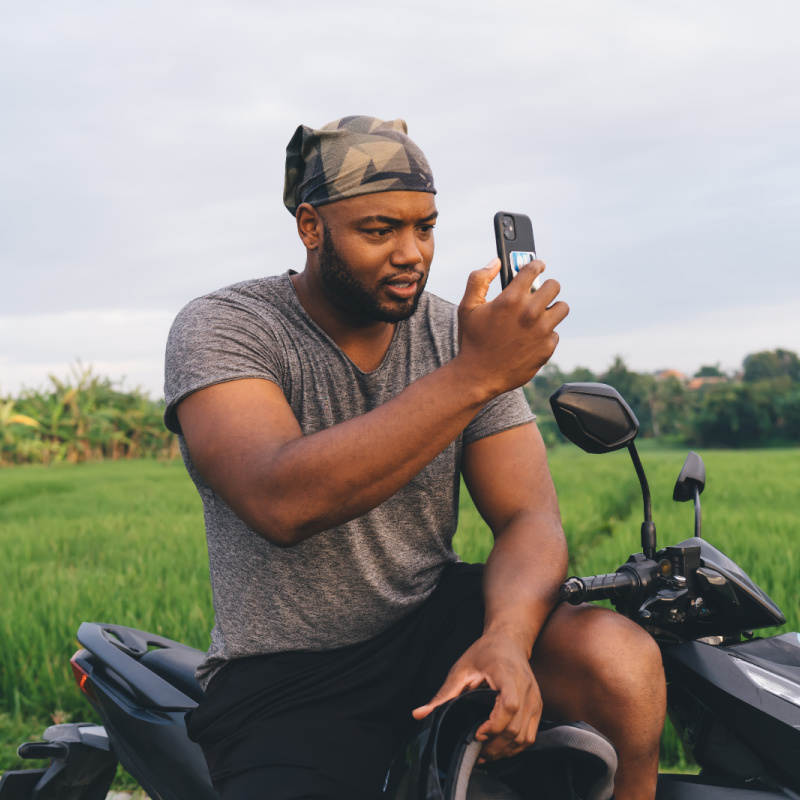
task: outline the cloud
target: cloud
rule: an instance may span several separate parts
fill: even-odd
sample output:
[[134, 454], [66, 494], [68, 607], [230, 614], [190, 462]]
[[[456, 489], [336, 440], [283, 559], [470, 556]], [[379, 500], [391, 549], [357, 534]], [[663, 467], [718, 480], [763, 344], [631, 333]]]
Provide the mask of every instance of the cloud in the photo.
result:
[[71, 367], [80, 361], [86, 366], [92, 366], [96, 373], [123, 382], [128, 389], [139, 386], [155, 397], [163, 396], [163, 356], [167, 335], [174, 316], [171, 312], [118, 310], [114, 311], [87, 310], [50, 314], [12, 315], [0, 317], [0, 342], [4, 344], [0, 360], [0, 395], [16, 395], [23, 387], [38, 388], [46, 383], [47, 376], [52, 374], [61, 379], [68, 377]]
[[571, 336], [563, 333], [552, 362], [566, 372], [577, 366], [587, 366], [598, 373], [609, 367], [614, 356], [620, 355], [632, 370], [647, 372], [662, 368], [675, 368], [691, 376], [703, 365], [721, 364], [723, 370], [734, 373], [739, 369], [745, 356], [751, 353], [779, 348], [800, 351], [800, 332], [796, 323], [800, 316], [800, 301], [788, 301], [766, 306], [747, 306], [710, 312], [680, 325], [671, 322], [634, 326], [624, 331], [599, 331], [595, 333]]
[[[79, 0], [66, 5], [51, 0], [35, 4], [6, 4], [0, 11], [0, 98], [4, 111], [0, 157], [0, 315], [30, 315], [113, 309], [173, 314], [192, 297], [237, 280], [301, 267], [303, 258], [290, 217], [281, 205], [283, 150], [297, 123], [318, 124], [350, 112], [404, 118], [435, 169], [441, 213], [431, 290], [453, 301], [460, 299], [467, 273], [493, 256], [491, 217], [500, 207], [530, 214], [539, 248], [573, 309], [568, 324], [578, 337], [604, 329], [613, 336], [655, 321], [669, 327], [716, 310], [739, 309], [743, 296], [765, 306], [800, 294], [794, 242], [800, 191], [796, 130], [800, 127], [800, 102], [795, 87], [800, 61], [796, 40], [800, 6], [790, 0], [638, 3], [631, 0], [504, 3], [498, 10], [479, 2], [406, 2], [401, 14], [396, 6], [359, 0], [278, 5], [243, 1], [199, 5], [183, 0], [121, 4]], [[7, 365], [41, 358], [23, 339], [0, 339]], [[72, 338], [75, 354], [89, 360], [95, 343]]]

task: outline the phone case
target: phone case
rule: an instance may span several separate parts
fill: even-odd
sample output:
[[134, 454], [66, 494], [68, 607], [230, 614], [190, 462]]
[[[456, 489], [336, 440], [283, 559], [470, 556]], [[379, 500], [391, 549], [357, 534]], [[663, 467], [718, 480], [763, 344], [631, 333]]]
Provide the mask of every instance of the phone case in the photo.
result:
[[[500, 273], [502, 288], [505, 289], [519, 270], [523, 266], [536, 258], [535, 247], [532, 226], [530, 218], [524, 214], [500, 211], [494, 215], [494, 227], [497, 249], [497, 254], [502, 264]], [[532, 290], [538, 289], [538, 278]]]

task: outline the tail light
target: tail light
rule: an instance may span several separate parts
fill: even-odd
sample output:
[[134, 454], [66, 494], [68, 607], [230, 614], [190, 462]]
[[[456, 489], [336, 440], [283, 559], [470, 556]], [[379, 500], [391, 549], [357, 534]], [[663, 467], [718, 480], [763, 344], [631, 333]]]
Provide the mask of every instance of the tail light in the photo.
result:
[[97, 702], [97, 698], [89, 680], [90, 676], [90, 672], [79, 663], [76, 659], [71, 659], [70, 663], [78, 688], [92, 701]]

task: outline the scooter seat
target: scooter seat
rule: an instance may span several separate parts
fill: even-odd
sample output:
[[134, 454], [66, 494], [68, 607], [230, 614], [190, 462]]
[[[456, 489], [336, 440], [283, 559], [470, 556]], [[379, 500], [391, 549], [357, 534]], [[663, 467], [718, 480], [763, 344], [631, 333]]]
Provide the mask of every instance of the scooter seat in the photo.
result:
[[196, 668], [205, 657], [205, 653], [197, 649], [185, 647], [175, 648], [170, 647], [153, 649], [143, 655], [139, 661], [154, 673], [198, 703], [203, 699], [204, 693], [194, 676]]

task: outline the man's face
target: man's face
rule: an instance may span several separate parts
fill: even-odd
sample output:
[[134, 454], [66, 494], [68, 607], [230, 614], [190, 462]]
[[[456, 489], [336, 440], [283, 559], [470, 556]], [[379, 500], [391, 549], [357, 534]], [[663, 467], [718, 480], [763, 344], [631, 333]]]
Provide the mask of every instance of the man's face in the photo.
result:
[[401, 191], [366, 195], [336, 202], [318, 210], [324, 229], [318, 257], [319, 270], [328, 300], [339, 309], [359, 318], [384, 322], [395, 322], [410, 317], [415, 311], [426, 282], [434, 251], [433, 226], [437, 214], [432, 193]]

